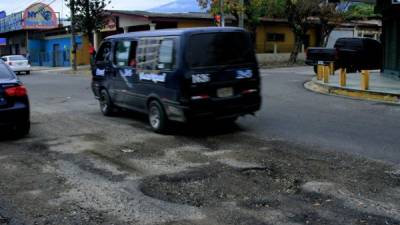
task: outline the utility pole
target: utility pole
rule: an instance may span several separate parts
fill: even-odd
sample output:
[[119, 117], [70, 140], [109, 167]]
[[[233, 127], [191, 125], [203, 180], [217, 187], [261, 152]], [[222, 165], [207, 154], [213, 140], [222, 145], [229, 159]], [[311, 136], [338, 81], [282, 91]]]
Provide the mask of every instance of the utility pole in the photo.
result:
[[224, 4], [224, 0], [220, 0], [219, 3], [220, 1], [220, 5], [221, 21], [221, 26], [224, 27], [225, 27], [225, 15]]
[[244, 9], [245, 11], [244, 4], [244, 0], [240, 0], [240, 5], [241, 9], [239, 17], [239, 27], [244, 28]]
[[75, 72], [77, 69], [77, 52], [76, 35], [75, 26], [76, 22], [75, 15], [75, 0], [70, 0], [71, 21], [71, 33], [72, 39], [71, 37], [72, 51], [72, 58], [73, 56], [72, 63], [72, 68]]

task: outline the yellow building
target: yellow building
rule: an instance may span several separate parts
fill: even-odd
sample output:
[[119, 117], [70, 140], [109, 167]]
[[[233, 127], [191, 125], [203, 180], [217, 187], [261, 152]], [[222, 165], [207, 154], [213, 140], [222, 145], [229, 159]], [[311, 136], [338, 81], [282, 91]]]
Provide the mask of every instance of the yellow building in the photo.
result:
[[[287, 20], [283, 19], [275, 19], [263, 18], [261, 24], [257, 27], [256, 38], [256, 48], [258, 53], [288, 53], [292, 51], [294, 44], [295, 36], [288, 24]], [[309, 30], [308, 34], [305, 39], [304, 48], [317, 46], [317, 27], [314, 27]]]

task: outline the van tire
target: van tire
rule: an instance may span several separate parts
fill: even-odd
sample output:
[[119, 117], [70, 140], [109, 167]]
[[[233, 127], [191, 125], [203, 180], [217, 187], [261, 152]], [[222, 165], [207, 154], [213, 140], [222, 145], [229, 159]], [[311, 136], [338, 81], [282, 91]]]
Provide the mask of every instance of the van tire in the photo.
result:
[[167, 116], [163, 107], [158, 101], [154, 100], [149, 103], [148, 111], [149, 123], [153, 131], [157, 133], [164, 133], [167, 131], [168, 121]]
[[103, 115], [106, 116], [113, 116], [115, 111], [115, 107], [112, 102], [111, 98], [108, 93], [106, 89], [102, 89], [100, 93], [99, 104], [100, 102], [100, 109]]

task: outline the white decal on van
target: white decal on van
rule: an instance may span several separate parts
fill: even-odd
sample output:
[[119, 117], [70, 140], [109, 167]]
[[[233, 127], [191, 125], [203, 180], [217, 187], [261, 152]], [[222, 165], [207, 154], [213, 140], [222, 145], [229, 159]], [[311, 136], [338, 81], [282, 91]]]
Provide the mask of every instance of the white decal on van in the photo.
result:
[[142, 80], [153, 81], [155, 83], [161, 82], [165, 82], [166, 78], [166, 73], [160, 74], [147, 74], [143, 72], [139, 74], [139, 79]]
[[253, 77], [253, 73], [252, 70], [248, 69], [244, 70], [237, 70], [236, 73], [236, 77], [237, 79], [241, 79], [252, 78]]
[[201, 83], [205, 83], [210, 82], [211, 78], [210, 79], [210, 74], [196, 74], [192, 75], [192, 83], [194, 84]]
[[125, 77], [129, 77], [133, 76], [133, 71], [130, 69], [122, 69], [124, 70], [120, 70], [120, 72], [121, 76]]
[[96, 76], [105, 76], [105, 70], [103, 69], [104, 70], [98, 69], [96, 69]]

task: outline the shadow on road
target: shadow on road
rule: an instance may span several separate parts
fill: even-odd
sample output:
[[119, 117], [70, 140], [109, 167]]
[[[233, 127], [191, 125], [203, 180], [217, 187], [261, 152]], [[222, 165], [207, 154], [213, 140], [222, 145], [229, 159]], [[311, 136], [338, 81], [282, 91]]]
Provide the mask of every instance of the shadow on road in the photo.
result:
[[[191, 137], [205, 137], [232, 134], [239, 132], [243, 132], [244, 128], [240, 127], [237, 123], [233, 122], [225, 122], [212, 120], [210, 121], [202, 121], [187, 123], [170, 122], [170, 130], [166, 135], [180, 136]], [[115, 117], [124, 118], [131, 120], [133, 122], [132, 126], [142, 128], [150, 131], [152, 129], [148, 124], [148, 119], [147, 115], [135, 112], [123, 110], [115, 114]]]

